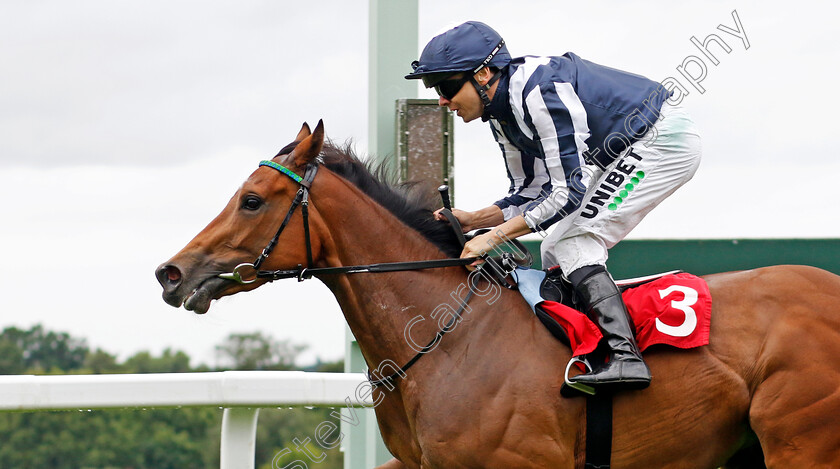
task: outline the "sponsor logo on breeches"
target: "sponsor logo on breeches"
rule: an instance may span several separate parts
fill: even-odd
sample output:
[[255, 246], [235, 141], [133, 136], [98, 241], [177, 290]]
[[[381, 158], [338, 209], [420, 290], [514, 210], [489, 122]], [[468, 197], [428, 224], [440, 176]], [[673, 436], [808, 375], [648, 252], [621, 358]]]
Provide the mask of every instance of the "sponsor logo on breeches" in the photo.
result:
[[581, 212], [581, 216], [585, 218], [593, 218], [598, 215], [599, 211], [605, 207], [610, 210], [616, 210], [621, 203], [625, 201], [645, 176], [644, 171], [636, 171], [636, 164], [643, 158], [631, 149], [626, 156], [619, 161], [613, 169], [602, 181], [589, 201]]

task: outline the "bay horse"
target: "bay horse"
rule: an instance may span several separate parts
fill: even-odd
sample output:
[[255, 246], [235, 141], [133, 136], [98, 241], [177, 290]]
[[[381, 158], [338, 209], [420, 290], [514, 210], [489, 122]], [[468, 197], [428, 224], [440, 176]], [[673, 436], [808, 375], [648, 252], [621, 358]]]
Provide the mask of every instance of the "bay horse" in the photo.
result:
[[[379, 386], [372, 392], [381, 434], [394, 459], [381, 468], [583, 468], [585, 448], [585, 399], [560, 397], [564, 367], [571, 357], [570, 349], [552, 337], [519, 294], [506, 290], [465, 301], [462, 289], [470, 274], [463, 266], [445, 268], [350, 275], [346, 273], [315, 274], [332, 290], [371, 370], [385, 363], [403, 364], [416, 355], [416, 346], [436, 336], [445, 315], [440, 306], [458, 301], [464, 303], [461, 322], [389, 389]], [[654, 378], [649, 389], [619, 393], [614, 396], [613, 468], [686, 468], [747, 467], [798, 468], [840, 468], [840, 276], [807, 266], [779, 266], [705, 276], [713, 298], [710, 345], [689, 350], [653, 346], [645, 354]], [[316, 269], [377, 263], [457, 257], [461, 250], [449, 225], [432, 220], [432, 205], [404, 186], [387, 183], [348, 151], [325, 142], [322, 122], [312, 131], [305, 123], [293, 143], [251, 174], [220, 214], [176, 255], [161, 265], [156, 272], [167, 304], [206, 314], [213, 299], [263, 286], [269, 278], [243, 284], [218, 276], [254, 259], [282, 224], [275, 251], [264, 257], [264, 268], [289, 269], [304, 279], [300, 265]], [[307, 185], [308, 220], [305, 224], [301, 210], [287, 210]], [[316, 165], [320, 169], [311, 182], [304, 179]]]

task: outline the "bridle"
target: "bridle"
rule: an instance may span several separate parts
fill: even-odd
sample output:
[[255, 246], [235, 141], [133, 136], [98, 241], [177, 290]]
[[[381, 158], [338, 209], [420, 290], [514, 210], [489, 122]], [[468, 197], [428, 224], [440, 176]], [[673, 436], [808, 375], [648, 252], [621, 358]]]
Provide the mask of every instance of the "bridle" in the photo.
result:
[[[384, 263], [349, 266], [314, 268], [309, 225], [309, 192], [319, 168], [317, 160], [308, 164], [302, 177], [291, 170], [273, 161], [264, 160], [258, 165], [272, 168], [294, 180], [300, 186], [278, 230], [253, 263], [243, 263], [236, 266], [231, 272], [218, 274], [219, 278], [234, 281], [241, 284], [251, 284], [260, 279], [266, 279], [270, 282], [278, 279], [297, 278], [299, 282], [310, 278], [314, 275], [372, 273], [416, 270], [469, 265], [479, 258], [454, 258], [418, 261]], [[298, 206], [301, 207], [303, 219], [305, 246], [307, 254], [307, 268], [300, 265], [290, 270], [259, 270], [260, 266], [270, 255], [278, 243], [280, 237]], [[392, 375], [376, 380], [369, 376], [372, 388], [390, 383], [400, 377], [425, 354], [434, 349], [441, 338], [455, 327], [474, 292], [472, 287], [457, 312], [444, 327], [437, 332], [434, 338], [411, 359]], [[460, 243], [464, 245], [464, 238], [456, 218], [452, 216], [446, 195], [444, 202], [447, 207], [444, 211], [459, 236]], [[476, 268], [483, 269], [485, 265], [491, 264], [491, 275], [500, 280], [502, 285], [512, 288], [505, 280], [495, 262], [486, 262]], [[511, 257], [500, 259], [506, 268], [511, 265]]]
[[297, 207], [301, 206], [304, 220], [305, 242], [307, 257], [307, 269], [299, 265], [297, 269], [283, 272], [289, 275], [276, 278], [292, 278], [296, 277], [301, 281], [305, 278], [304, 273], [313, 263], [310, 232], [308, 220], [309, 190], [318, 170], [318, 166], [315, 162], [307, 165], [303, 177], [277, 163], [265, 159], [259, 163], [260, 167], [264, 166], [272, 168], [294, 180], [300, 186], [290, 206], [284, 219], [274, 236], [265, 247], [253, 263], [242, 263], [236, 266], [231, 272], [219, 274], [219, 278], [231, 280], [241, 284], [250, 284], [261, 278], [275, 279], [267, 274], [279, 273], [281, 271], [260, 271], [259, 269], [262, 264], [270, 255], [276, 246], [280, 236], [290, 221]]
[[[400, 262], [335, 267], [313, 268], [313, 261], [309, 223], [309, 191], [319, 168], [317, 161], [307, 165], [303, 177], [274, 161], [264, 160], [258, 165], [272, 168], [294, 180], [300, 186], [282, 222], [274, 236], [253, 263], [243, 263], [236, 266], [232, 272], [216, 275], [220, 278], [234, 281], [241, 284], [250, 284], [262, 278], [271, 281], [287, 278], [297, 278], [299, 282], [318, 274], [346, 274], [402, 271], [468, 265], [478, 258], [456, 258], [420, 261]], [[278, 243], [280, 236], [299, 205], [302, 211], [307, 257], [307, 267], [298, 265], [296, 269], [271, 271], [259, 270], [260, 266], [270, 255]], [[392, 375], [376, 380], [368, 376], [372, 388], [393, 382], [400, 377], [425, 354], [435, 348], [437, 342], [447, 333], [452, 330], [473, 294], [473, 288], [469, 292], [456, 313], [425, 347]]]
[[[384, 263], [349, 266], [314, 268], [309, 223], [309, 191], [319, 168], [317, 161], [308, 164], [302, 177], [284, 166], [270, 160], [264, 160], [258, 165], [272, 168], [294, 180], [300, 186], [291, 204], [283, 221], [275, 234], [254, 262], [238, 264], [231, 272], [218, 274], [219, 278], [234, 281], [241, 284], [251, 284], [262, 278], [271, 281], [296, 277], [300, 281], [310, 279], [313, 275], [369, 273], [375, 273], [414, 270], [469, 265], [478, 258], [457, 258], [417, 261]], [[300, 206], [303, 218], [305, 245], [307, 256], [307, 268], [299, 264], [294, 270], [258, 270], [275, 248], [281, 235], [298, 206]]]

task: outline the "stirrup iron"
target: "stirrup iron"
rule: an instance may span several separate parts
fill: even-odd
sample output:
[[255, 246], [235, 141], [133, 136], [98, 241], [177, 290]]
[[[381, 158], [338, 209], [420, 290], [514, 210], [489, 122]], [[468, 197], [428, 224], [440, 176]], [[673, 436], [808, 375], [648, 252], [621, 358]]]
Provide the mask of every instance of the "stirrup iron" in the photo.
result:
[[572, 382], [569, 378], [569, 372], [574, 364], [579, 363], [583, 364], [586, 369], [586, 373], [591, 373], [593, 369], [586, 358], [573, 357], [567, 364], [564, 375], [565, 384], [571, 388], [588, 395], [595, 395], [596, 392], [594, 387], [585, 384]]

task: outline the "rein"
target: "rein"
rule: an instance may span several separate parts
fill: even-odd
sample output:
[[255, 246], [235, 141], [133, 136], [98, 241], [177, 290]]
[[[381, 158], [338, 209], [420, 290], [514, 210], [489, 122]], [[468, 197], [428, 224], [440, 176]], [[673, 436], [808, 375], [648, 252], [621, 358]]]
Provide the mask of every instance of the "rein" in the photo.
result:
[[[350, 266], [314, 268], [308, 219], [309, 191], [318, 170], [318, 163], [311, 163], [307, 166], [303, 177], [283, 166], [272, 161], [264, 160], [258, 165], [269, 167], [289, 177], [300, 185], [299, 189], [276, 233], [253, 263], [243, 263], [236, 266], [231, 272], [218, 274], [219, 278], [234, 281], [241, 284], [249, 284], [261, 279], [275, 280], [291, 278], [297, 278], [299, 282], [310, 278], [314, 275], [373, 273], [418, 270], [458, 266], [465, 266], [474, 262], [477, 258], [460, 258], [384, 263]], [[281, 235], [298, 206], [302, 208], [307, 258], [307, 268], [299, 264], [296, 269], [284, 270], [259, 270], [260, 266], [269, 256], [276, 246]]]
[[[278, 279], [295, 278], [302, 281], [315, 275], [393, 272], [457, 266], [465, 266], [474, 262], [478, 258], [453, 258], [417, 261], [382, 263], [363, 265], [316, 268], [312, 268], [313, 260], [309, 224], [308, 220], [309, 190], [318, 170], [317, 162], [307, 164], [303, 178], [285, 167], [272, 161], [265, 160], [260, 162], [260, 167], [267, 166], [289, 177], [300, 185], [299, 189], [276, 233], [253, 263], [243, 263], [236, 266], [232, 272], [219, 274], [219, 278], [230, 280], [243, 284], [249, 284], [261, 279], [266, 279], [270, 282]], [[298, 264], [297, 269], [268, 271], [259, 269], [260, 265], [268, 258], [278, 242], [279, 237], [286, 227], [298, 205], [302, 209], [307, 257], [307, 267]], [[471, 287], [467, 295], [456, 313], [441, 330], [437, 332], [433, 339], [405, 364], [394, 373], [381, 379], [373, 380], [373, 376], [368, 373], [368, 380], [373, 388], [391, 383], [400, 377], [424, 355], [435, 348], [436, 344], [442, 337], [453, 329], [474, 293]], [[443, 197], [445, 208], [444, 213], [454, 228], [462, 246], [465, 241], [457, 220], [452, 214], [447, 193], [443, 185], [440, 189]], [[502, 285], [511, 288], [496, 269], [490, 268], [494, 276], [500, 279]], [[487, 263], [477, 266], [478, 270], [482, 270]], [[502, 263], [511, 262], [503, 256]]]
[[[376, 273], [415, 270], [456, 266], [464, 266], [473, 263], [477, 258], [454, 258], [431, 260], [384, 263], [350, 266], [314, 268], [308, 219], [309, 190], [318, 170], [317, 162], [307, 165], [303, 178], [284, 166], [272, 161], [265, 160], [260, 162], [260, 167], [265, 166], [272, 168], [294, 180], [300, 187], [276, 233], [253, 263], [243, 263], [238, 265], [229, 273], [218, 274], [219, 278], [230, 280], [243, 284], [250, 284], [261, 278], [270, 281], [289, 278], [297, 278], [299, 282], [310, 278], [314, 275], [369, 273]], [[268, 271], [259, 269], [260, 265], [268, 258], [278, 242], [279, 238], [299, 205], [302, 211], [305, 235], [305, 245], [307, 253], [307, 268], [298, 264], [297, 269]], [[393, 374], [375, 381], [369, 373], [368, 379], [373, 388], [393, 382], [401, 376], [425, 354], [433, 349], [438, 341], [447, 333], [452, 330], [474, 293], [471, 288], [469, 293], [454, 316], [435, 336], [432, 340], [404, 365]], [[452, 220], [458, 221], [448, 211]], [[463, 234], [459, 239], [463, 246]], [[477, 268], [483, 268], [483, 264]]]

